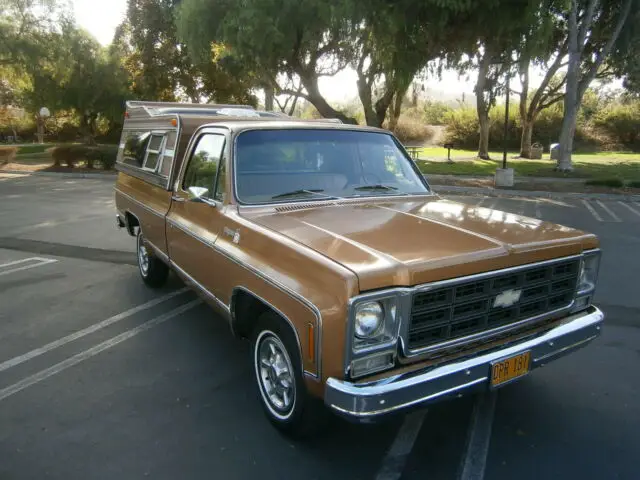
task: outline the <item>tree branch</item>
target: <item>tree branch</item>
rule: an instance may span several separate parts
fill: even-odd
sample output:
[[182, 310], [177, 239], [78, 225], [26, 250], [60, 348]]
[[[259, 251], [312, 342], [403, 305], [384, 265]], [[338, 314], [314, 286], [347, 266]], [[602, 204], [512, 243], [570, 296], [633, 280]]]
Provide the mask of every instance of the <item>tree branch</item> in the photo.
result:
[[556, 103], [564, 98], [564, 94], [559, 94], [561, 95], [555, 95], [557, 96], [551, 98], [546, 102], [541, 102], [538, 107], [536, 114], [539, 113], [546, 108]]
[[581, 99], [589, 85], [596, 75], [598, 70], [602, 64], [604, 60], [608, 55], [619, 36], [622, 29], [629, 15], [633, 0], [626, 0], [625, 4], [622, 7], [619, 18], [613, 33], [601, 51], [597, 55], [595, 60], [589, 70], [578, 84], [578, 99]]
[[582, 19], [581, 25], [578, 31], [578, 45], [579, 51], [581, 54], [584, 50], [586, 36], [587, 32], [591, 27], [595, 10], [598, 0], [589, 0], [586, 13]]

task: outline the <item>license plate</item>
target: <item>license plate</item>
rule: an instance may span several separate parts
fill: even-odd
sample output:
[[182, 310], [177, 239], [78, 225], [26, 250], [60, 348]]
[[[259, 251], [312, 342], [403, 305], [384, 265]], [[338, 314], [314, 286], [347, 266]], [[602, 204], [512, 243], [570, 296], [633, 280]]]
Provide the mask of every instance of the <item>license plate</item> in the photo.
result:
[[496, 387], [504, 384], [510, 381], [525, 375], [529, 372], [530, 366], [530, 351], [528, 351], [523, 353], [507, 358], [498, 361], [492, 364], [491, 371], [491, 386]]

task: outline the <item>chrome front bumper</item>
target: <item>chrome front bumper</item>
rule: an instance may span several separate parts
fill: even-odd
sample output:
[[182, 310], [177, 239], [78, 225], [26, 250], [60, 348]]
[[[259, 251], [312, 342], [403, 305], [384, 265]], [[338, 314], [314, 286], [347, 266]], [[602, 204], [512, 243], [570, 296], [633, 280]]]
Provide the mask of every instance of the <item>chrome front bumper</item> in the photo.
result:
[[418, 405], [424, 405], [470, 392], [489, 388], [491, 365], [495, 361], [527, 351], [531, 352], [531, 370], [540, 367], [562, 356], [586, 345], [600, 334], [604, 314], [594, 306], [584, 311], [567, 317], [564, 323], [537, 337], [488, 353], [438, 367], [425, 369], [423, 373], [415, 372], [408, 374], [391, 376], [371, 383], [353, 383], [332, 378], [328, 379], [325, 392], [325, 403], [337, 413], [353, 419], [366, 420]]

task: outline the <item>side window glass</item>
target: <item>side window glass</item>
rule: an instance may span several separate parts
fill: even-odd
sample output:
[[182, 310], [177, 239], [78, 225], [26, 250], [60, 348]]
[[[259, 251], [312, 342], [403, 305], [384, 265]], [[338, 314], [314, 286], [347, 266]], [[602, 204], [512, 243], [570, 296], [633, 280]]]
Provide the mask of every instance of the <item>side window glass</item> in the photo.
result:
[[143, 169], [148, 170], [155, 171], [158, 166], [159, 161], [161, 153], [163, 149], [165, 136], [161, 134], [152, 134], [148, 143], [147, 152], [146, 158], [144, 162]]
[[150, 137], [150, 132], [132, 132], [126, 138], [123, 156], [123, 162], [133, 166], [142, 167], [144, 160], [147, 147]]
[[188, 191], [190, 187], [198, 187], [207, 189], [207, 193], [202, 196], [212, 199], [216, 176], [220, 159], [222, 155], [225, 139], [223, 135], [209, 134], [205, 134], [200, 138], [187, 166], [182, 185], [183, 190]]

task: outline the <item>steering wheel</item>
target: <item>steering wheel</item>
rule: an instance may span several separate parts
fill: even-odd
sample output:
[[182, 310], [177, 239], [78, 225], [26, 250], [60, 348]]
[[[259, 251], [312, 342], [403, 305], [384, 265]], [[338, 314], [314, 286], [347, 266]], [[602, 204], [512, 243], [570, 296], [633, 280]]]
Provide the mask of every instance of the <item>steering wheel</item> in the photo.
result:
[[370, 183], [367, 181], [367, 177], [375, 177], [375, 180], [371, 183], [374, 184], [379, 184], [383, 183], [381, 177], [380, 178], [377, 174], [370, 172], [363, 172], [362, 177], [365, 182], [366, 183]]

